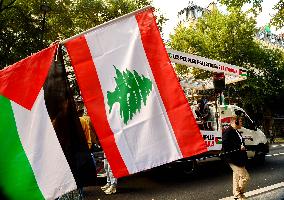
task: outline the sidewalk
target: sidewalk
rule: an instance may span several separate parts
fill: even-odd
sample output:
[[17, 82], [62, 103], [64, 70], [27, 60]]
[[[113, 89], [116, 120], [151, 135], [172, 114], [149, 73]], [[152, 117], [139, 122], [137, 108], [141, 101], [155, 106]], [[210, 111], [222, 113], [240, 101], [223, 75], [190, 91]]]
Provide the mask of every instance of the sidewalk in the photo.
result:
[[[270, 143], [273, 144], [284, 143], [284, 138], [282, 137], [277, 137], [274, 139], [274, 143]], [[267, 139], [270, 141], [270, 138]]]

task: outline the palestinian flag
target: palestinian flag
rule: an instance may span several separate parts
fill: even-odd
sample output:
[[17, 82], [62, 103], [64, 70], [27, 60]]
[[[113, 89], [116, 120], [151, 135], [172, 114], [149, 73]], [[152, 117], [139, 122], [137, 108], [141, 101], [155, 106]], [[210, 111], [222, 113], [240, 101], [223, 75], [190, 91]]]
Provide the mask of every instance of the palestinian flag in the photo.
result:
[[54, 199], [81, 186], [93, 184], [96, 176], [96, 171], [86, 143], [80, 122], [75, 110], [74, 103], [71, 97], [66, 79], [66, 73], [64, 68], [61, 64], [60, 56], [58, 56], [58, 61], [54, 63], [54, 55], [59, 45], [55, 45], [35, 54], [11, 66], [0, 71], [0, 180], [0, 195], [1, 199], [9, 199], [13, 200], [26, 199], [32, 200], [45, 199]]
[[192, 113], [191, 109], [176, 76], [159, 33], [153, 14], [152, 9], [144, 9], [111, 22], [89, 31], [85, 34], [70, 40], [65, 43], [72, 63], [87, 111], [90, 116], [115, 177], [121, 177], [180, 159], [207, 151], [204, 141]]
[[243, 77], [247, 77], [248, 76], [247, 71], [248, 70], [243, 69], [239, 69], [239, 75]]

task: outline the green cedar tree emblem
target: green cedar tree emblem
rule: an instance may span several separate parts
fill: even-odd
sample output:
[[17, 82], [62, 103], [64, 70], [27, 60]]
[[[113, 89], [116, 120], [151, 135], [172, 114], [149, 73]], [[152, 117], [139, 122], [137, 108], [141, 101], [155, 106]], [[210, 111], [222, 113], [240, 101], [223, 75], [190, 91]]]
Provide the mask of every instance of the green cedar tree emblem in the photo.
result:
[[132, 72], [128, 70], [121, 72], [114, 66], [116, 73], [116, 77], [114, 77], [116, 83], [116, 87], [113, 92], [107, 91], [107, 96], [108, 104], [110, 108], [109, 113], [111, 113], [112, 107], [114, 103], [118, 102], [120, 105], [120, 115], [123, 120], [124, 124], [127, 124], [129, 120], [133, 118], [134, 114], [141, 110], [142, 100], [145, 107], [146, 105], [146, 101], [148, 96], [152, 89], [152, 84], [151, 80], [147, 78], [143, 75], [139, 75], [135, 70]]

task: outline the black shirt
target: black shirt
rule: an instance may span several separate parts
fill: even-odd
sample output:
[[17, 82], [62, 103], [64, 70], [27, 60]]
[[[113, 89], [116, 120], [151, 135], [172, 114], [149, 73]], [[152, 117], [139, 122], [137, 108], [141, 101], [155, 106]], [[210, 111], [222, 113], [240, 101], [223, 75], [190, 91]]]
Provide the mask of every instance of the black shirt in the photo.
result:
[[241, 149], [241, 145], [244, 144], [243, 140], [240, 134], [231, 126], [229, 126], [224, 132], [222, 136], [222, 149], [224, 154], [223, 157], [228, 163], [231, 163], [238, 166], [245, 166], [247, 159], [247, 155], [246, 151], [242, 150]]

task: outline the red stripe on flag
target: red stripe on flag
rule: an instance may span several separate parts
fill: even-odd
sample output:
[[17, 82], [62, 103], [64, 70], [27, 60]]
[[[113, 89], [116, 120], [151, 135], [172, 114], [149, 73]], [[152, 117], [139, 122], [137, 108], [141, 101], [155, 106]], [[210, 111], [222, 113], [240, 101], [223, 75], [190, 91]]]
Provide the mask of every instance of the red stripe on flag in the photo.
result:
[[30, 111], [46, 79], [49, 70], [53, 60], [55, 52], [58, 47], [58, 43], [54, 45], [28, 57], [0, 71], [0, 94], [17, 103]]
[[104, 151], [109, 162], [111, 166], [114, 176], [118, 178], [124, 176], [129, 175], [127, 168], [121, 156], [118, 148], [115, 141], [114, 134], [111, 129], [107, 117], [104, 102], [104, 97], [102, 92], [100, 83], [94, 63], [86, 40], [84, 36], [81, 36], [66, 43], [65, 45], [71, 60], [72, 65], [74, 69], [75, 73], [82, 95], [85, 104], [89, 115], [97, 133]]
[[151, 9], [147, 10], [147, 11], [137, 14], [136, 18], [139, 27], [144, 49], [157, 85], [162, 100], [165, 107], [180, 149], [184, 157], [195, 155], [207, 151], [206, 146], [187, 100], [179, 83], [173, 68], [171, 64], [162, 40]]

